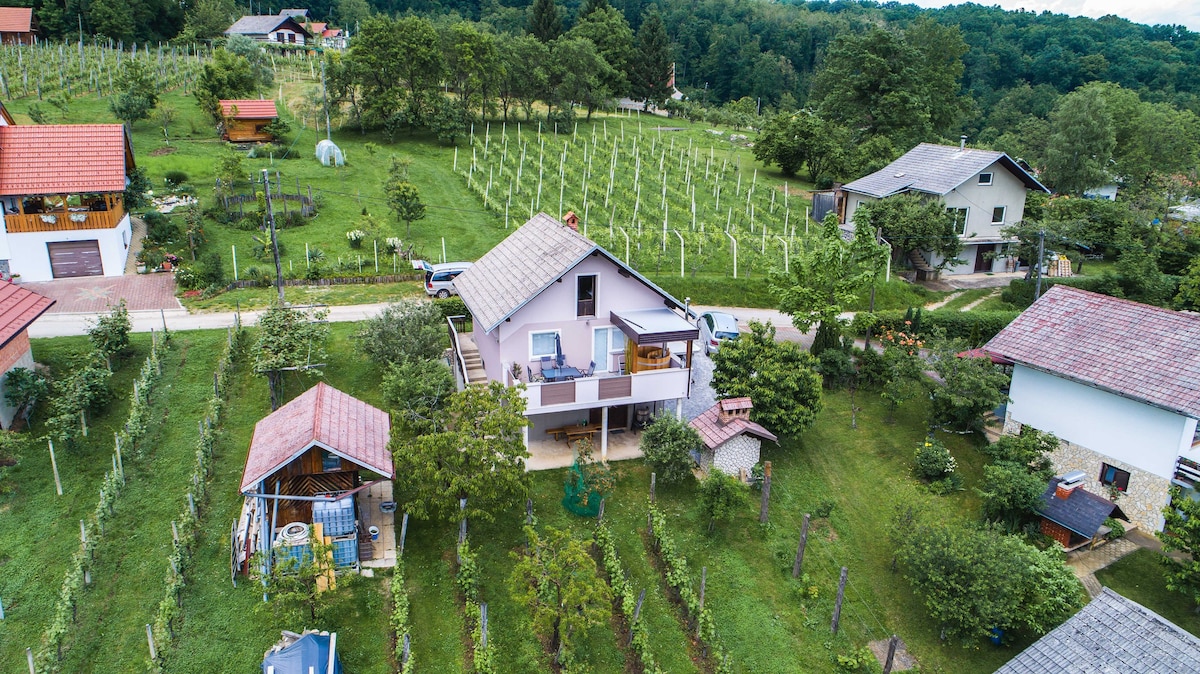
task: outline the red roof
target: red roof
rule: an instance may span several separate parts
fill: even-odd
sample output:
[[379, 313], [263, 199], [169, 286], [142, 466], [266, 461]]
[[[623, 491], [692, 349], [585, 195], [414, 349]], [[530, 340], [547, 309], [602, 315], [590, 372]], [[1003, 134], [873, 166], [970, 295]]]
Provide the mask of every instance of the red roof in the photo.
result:
[[32, 8], [24, 7], [0, 7], [0, 32], [30, 32], [31, 28]]
[[241, 483], [241, 492], [247, 492], [262, 480], [297, 458], [311, 447], [318, 446], [367, 469], [389, 478], [394, 476], [392, 457], [388, 449], [390, 422], [387, 413], [321, 382], [258, 422], [255, 427]]
[[986, 350], [1025, 366], [1194, 418], [1200, 417], [1200, 315], [1164, 309], [1056, 284], [1029, 308], [985, 345]]
[[1004, 365], [1012, 365], [1013, 362], [1001, 356], [994, 354], [983, 348], [976, 348], [956, 353], [956, 357], [960, 358], [977, 359], [989, 359], [993, 364]]
[[127, 169], [132, 168], [132, 152], [122, 124], [85, 124], [81, 125], [22, 125], [0, 126], [0, 195], [22, 195], [100, 192], [118, 192], [125, 190]]
[[14, 283], [0, 283], [0, 348], [7, 344], [50, 308], [56, 301]]
[[[741, 434], [749, 434], [765, 440], [778, 441], [777, 437], [760, 425], [743, 417], [736, 417], [723, 422], [720, 417], [720, 412], [722, 408], [722, 401], [705, 411], [690, 422], [691, 427], [697, 431], [705, 445], [710, 449], [715, 449], [729, 440]], [[749, 398], [739, 398], [734, 400], [749, 403]]]
[[341, 35], [343, 29], [337, 28], [326, 28], [322, 33], [322, 37], [326, 38], [335, 37]]
[[[279, 117], [274, 100], [262, 100], [248, 99], [246, 100], [219, 100], [222, 111], [222, 117], [231, 119], [273, 119]], [[238, 108], [235, 115], [233, 107]]]
[[309, 24], [309, 26], [313, 35], [322, 35], [327, 27], [327, 22], [314, 22]]
[[750, 397], [741, 397], [737, 398], [729, 398], [720, 400], [718, 404], [722, 410], [729, 411], [736, 411], [746, 409], [748, 410], [753, 408], [752, 401]]

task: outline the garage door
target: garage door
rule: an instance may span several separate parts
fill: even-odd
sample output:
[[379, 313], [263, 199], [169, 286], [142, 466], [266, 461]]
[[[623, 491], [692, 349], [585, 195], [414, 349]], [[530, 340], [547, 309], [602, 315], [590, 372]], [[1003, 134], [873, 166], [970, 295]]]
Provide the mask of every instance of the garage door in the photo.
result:
[[53, 278], [64, 278], [102, 275], [103, 271], [98, 240], [47, 243]]

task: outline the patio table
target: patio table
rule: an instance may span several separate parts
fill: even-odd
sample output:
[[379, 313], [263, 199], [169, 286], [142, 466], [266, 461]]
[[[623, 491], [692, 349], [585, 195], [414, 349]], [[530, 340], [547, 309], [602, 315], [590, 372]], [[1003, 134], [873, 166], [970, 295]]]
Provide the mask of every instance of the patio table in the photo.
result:
[[582, 373], [576, 367], [569, 367], [549, 368], [543, 368], [542, 373], [548, 382], [564, 381], [574, 379], [582, 376]]

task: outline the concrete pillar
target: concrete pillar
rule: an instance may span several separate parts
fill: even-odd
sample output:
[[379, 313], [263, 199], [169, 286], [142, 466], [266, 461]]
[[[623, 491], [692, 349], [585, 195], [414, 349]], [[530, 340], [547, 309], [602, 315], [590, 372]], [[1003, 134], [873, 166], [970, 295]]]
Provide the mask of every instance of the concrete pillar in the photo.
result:
[[608, 433], [609, 409], [607, 406], [602, 408], [601, 423], [601, 461], [607, 461]]
[[678, 398], [676, 403], [676, 407], [675, 414], [678, 419], [683, 420], [683, 412], [682, 408], [683, 404], [683, 398]]

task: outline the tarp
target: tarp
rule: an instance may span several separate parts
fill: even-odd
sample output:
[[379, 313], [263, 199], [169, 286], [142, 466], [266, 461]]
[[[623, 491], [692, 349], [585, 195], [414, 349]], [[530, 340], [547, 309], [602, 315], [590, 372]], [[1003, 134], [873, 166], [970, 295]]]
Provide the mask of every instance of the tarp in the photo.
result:
[[[267, 674], [271, 666], [275, 674], [309, 674], [310, 666], [319, 674], [326, 674], [330, 648], [330, 636], [310, 633], [305, 635], [289, 646], [279, 651], [266, 655], [262, 665], [262, 673]], [[339, 659], [335, 656], [334, 674], [343, 674], [343, 670]]]

